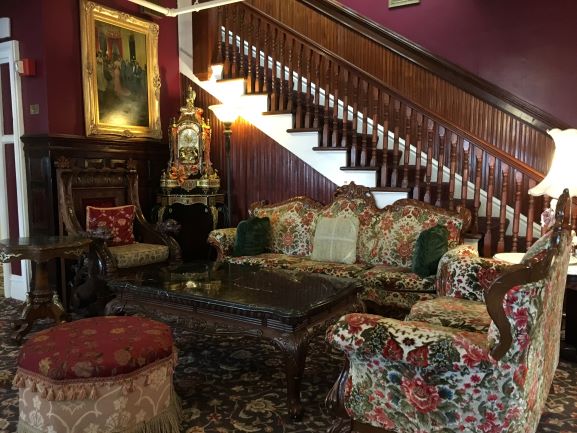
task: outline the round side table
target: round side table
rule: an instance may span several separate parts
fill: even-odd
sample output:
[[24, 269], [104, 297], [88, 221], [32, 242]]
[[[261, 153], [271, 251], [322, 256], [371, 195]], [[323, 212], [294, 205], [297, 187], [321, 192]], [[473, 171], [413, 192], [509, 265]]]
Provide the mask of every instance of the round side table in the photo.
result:
[[26, 301], [19, 320], [14, 325], [16, 331], [13, 337], [17, 342], [21, 341], [23, 336], [28, 332], [35, 321], [44, 318], [52, 318], [58, 323], [65, 320], [65, 312], [55, 291], [51, 289], [49, 283], [47, 261], [56, 258], [66, 258], [75, 259], [87, 252], [91, 242], [90, 238], [84, 238], [65, 236], [39, 236], [14, 238], [0, 240], [0, 262], [7, 263], [13, 261], [30, 259], [33, 263], [33, 283], [27, 295]]

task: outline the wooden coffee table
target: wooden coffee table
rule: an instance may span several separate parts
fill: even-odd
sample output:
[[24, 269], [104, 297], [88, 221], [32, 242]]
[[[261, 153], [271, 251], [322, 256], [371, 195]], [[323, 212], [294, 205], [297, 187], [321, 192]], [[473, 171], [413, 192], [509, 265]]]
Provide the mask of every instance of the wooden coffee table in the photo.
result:
[[287, 395], [289, 414], [295, 420], [302, 416], [303, 409], [300, 398], [300, 388], [309, 340], [316, 333], [326, 328], [329, 323], [347, 312], [362, 311], [363, 307], [357, 296], [360, 286], [357, 280], [284, 270], [269, 270], [250, 266], [226, 264], [194, 263], [179, 266], [153, 268], [136, 274], [107, 281], [118, 296], [107, 304], [106, 314], [117, 314], [126, 309], [134, 310], [162, 320], [168, 314], [176, 317], [180, 324], [200, 333], [249, 335], [270, 338], [284, 353], [286, 361]]

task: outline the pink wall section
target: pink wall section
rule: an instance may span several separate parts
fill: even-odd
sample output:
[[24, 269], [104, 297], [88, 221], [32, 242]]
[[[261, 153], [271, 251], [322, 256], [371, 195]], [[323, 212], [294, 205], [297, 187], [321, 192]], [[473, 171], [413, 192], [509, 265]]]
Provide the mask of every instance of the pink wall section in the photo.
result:
[[350, 9], [403, 36], [434, 54], [459, 66], [504, 89], [577, 128], [577, 82], [575, 75], [577, 68], [577, 54], [575, 56], [577, 4], [576, 0], [557, 0], [553, 2], [538, 0], [421, 0], [420, 4], [388, 9], [388, 0], [337, 0]]
[[[21, 57], [35, 59], [37, 66], [37, 75], [33, 77], [22, 77], [22, 85], [25, 132], [29, 134], [40, 133], [85, 135], [81, 61], [79, 10], [80, 0], [0, 0], [0, 16], [11, 17], [12, 39], [19, 40]], [[180, 106], [180, 80], [178, 68], [178, 45], [177, 22], [176, 18], [162, 18], [155, 21], [160, 26], [159, 41], [159, 66], [161, 81], [160, 109], [163, 132], [167, 129], [169, 118], [177, 114]], [[149, 20], [151, 17], [141, 14], [139, 6], [124, 0], [98, 0], [99, 4]], [[40, 115], [31, 115], [28, 108], [32, 104], [40, 104]], [[164, 1], [166, 7], [176, 7], [176, 0]]]

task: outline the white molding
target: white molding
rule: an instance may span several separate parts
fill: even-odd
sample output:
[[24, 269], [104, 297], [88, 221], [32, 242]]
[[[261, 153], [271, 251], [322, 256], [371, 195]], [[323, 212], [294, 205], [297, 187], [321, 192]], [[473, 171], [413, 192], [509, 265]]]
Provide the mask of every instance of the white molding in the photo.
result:
[[[5, 151], [4, 147], [6, 143], [13, 143], [14, 149], [14, 161], [16, 181], [17, 206], [16, 213], [18, 221], [19, 236], [24, 237], [29, 236], [28, 213], [28, 203], [25, 158], [22, 141], [18, 138], [24, 134], [23, 108], [20, 77], [15, 66], [19, 58], [19, 46], [17, 41], [0, 42], [0, 63], [9, 65], [9, 71], [11, 98], [11, 105], [13, 124], [13, 134], [2, 136], [4, 126], [0, 124], [0, 133], [2, 137], [0, 143], [0, 234], [2, 238], [8, 238], [8, 223], [9, 213], [7, 195]], [[23, 300], [28, 289], [31, 276], [30, 261], [21, 261], [22, 276], [13, 275], [9, 265], [4, 265], [4, 284], [6, 297], [15, 297]], [[8, 141], [11, 137], [13, 141]]]

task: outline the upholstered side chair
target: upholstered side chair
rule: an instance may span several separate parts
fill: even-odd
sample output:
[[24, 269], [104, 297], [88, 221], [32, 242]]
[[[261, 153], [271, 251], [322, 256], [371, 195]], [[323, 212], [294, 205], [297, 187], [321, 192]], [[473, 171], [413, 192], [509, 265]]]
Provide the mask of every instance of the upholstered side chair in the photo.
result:
[[[566, 189], [558, 201], [555, 226], [529, 249], [520, 264], [498, 268], [494, 280], [476, 301], [448, 296], [433, 306], [441, 311], [426, 315], [431, 310], [417, 304], [412, 309], [419, 309], [403, 321], [362, 313], [345, 315], [328, 330], [327, 337], [331, 344], [344, 352], [346, 360], [344, 369], [327, 397], [327, 405], [339, 416], [329, 432], [372, 432], [383, 431], [401, 433], [464, 432], [535, 433], [558, 364], [563, 300], [568, 266], [571, 253], [570, 198]], [[486, 325], [470, 318], [485, 314], [489, 319]]]

